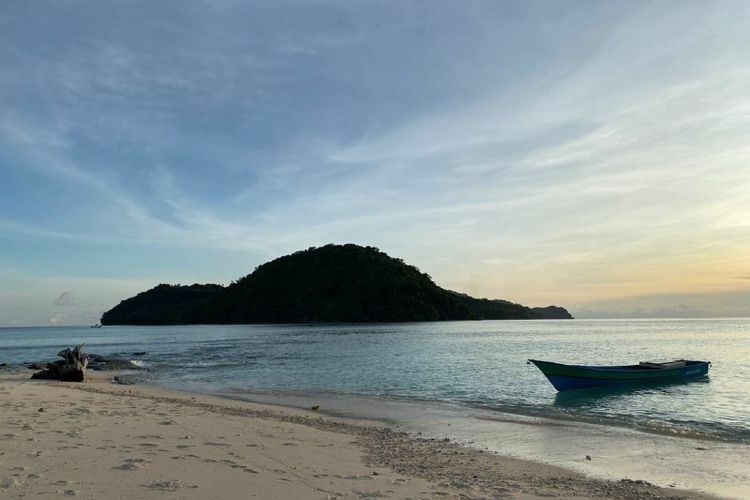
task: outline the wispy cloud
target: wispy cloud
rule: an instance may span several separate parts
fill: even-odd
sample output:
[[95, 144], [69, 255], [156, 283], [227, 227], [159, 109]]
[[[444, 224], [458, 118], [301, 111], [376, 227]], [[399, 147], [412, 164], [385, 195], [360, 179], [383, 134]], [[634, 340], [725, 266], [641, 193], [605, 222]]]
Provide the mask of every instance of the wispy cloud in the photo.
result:
[[[205, 273], [231, 273], [216, 252], [234, 256], [239, 276], [268, 257], [329, 241], [374, 244], [423, 268], [449, 288], [532, 303], [586, 304], [649, 294], [724, 292], [738, 288], [750, 268], [750, 170], [746, 168], [750, 122], [747, 58], [749, 9], [741, 2], [684, 5], [679, 11], [660, 3], [534, 5], [441, 3], [428, 9], [414, 3], [278, 2], [260, 4], [214, 1], [190, 5], [102, 2], [62, 15], [59, 6], [34, 15], [21, 4], [5, 9], [0, 24], [0, 96], [7, 105], [0, 114], [1, 236], [14, 243], [1, 258], [28, 266], [53, 264], [34, 255], [34, 246], [55, 244], [71, 253], [90, 250], [99, 262], [92, 279], [148, 248], [150, 258], [139, 259], [140, 275], [164, 273], [164, 261], [201, 262]], [[79, 290], [61, 283], [57, 290]]]

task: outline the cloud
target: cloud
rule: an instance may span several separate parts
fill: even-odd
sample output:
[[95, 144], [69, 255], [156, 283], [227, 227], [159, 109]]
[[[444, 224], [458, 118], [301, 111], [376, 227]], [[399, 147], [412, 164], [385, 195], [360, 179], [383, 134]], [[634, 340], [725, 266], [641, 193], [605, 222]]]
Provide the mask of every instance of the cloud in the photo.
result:
[[[102, 313], [115, 305], [123, 299], [154, 286], [163, 279], [158, 276], [142, 279], [84, 278], [78, 276], [66, 275], [46, 276], [21, 270], [9, 270], [0, 268], [0, 281], [5, 285], [0, 292], [0, 325], [43, 325], [47, 324], [70, 325], [85, 325], [98, 323]], [[49, 300], [49, 290], [65, 290], [54, 300]]]
[[742, 289], [711, 292], [677, 293], [649, 294], [598, 301], [593, 301], [587, 305], [574, 308], [576, 318], [690, 318], [743, 317], [750, 317], [750, 287]]
[[58, 312], [56, 312], [51, 315], [47, 321], [50, 324], [54, 325], [58, 325], [65, 322], [65, 316]]
[[75, 305], [74, 295], [72, 291], [63, 291], [58, 297], [55, 301], [55, 305], [60, 306], [70, 306]]

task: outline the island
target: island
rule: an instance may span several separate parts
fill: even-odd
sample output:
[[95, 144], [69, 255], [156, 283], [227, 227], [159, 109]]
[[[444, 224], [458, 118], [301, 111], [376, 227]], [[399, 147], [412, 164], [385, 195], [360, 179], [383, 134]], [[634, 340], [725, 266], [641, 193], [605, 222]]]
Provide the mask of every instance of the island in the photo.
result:
[[505, 300], [477, 298], [438, 287], [429, 275], [397, 258], [391, 257], [374, 247], [351, 244], [329, 245], [314, 247], [278, 258], [259, 266], [250, 274], [226, 286], [211, 284], [175, 285], [162, 284], [121, 302], [102, 316], [101, 325], [251, 324], [256, 323], [371, 322], [397, 322], [502, 319], [573, 319], [563, 307], [528, 307]]

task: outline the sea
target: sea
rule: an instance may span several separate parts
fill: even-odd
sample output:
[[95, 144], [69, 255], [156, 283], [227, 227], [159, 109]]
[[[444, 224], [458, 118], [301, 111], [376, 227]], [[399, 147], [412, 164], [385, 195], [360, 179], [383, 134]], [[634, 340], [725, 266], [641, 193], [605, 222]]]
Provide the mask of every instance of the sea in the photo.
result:
[[[342, 416], [381, 419], [419, 436], [445, 437], [483, 449], [564, 466], [607, 479], [642, 479], [666, 486], [694, 488], [729, 497], [750, 498], [750, 392], [750, 319], [648, 319], [638, 320], [485, 321], [376, 324], [132, 326], [0, 328], [0, 361], [15, 365], [53, 359], [58, 350], [83, 342], [89, 352], [132, 360], [144, 369], [119, 377], [119, 382], [153, 384], [175, 389], [216, 394], [226, 397], [303, 407], [319, 403], [323, 411]], [[576, 364], [631, 364], [646, 360], [693, 359], [712, 361], [710, 376], [685, 383], [635, 387], [616, 390], [557, 393], [528, 358]]]

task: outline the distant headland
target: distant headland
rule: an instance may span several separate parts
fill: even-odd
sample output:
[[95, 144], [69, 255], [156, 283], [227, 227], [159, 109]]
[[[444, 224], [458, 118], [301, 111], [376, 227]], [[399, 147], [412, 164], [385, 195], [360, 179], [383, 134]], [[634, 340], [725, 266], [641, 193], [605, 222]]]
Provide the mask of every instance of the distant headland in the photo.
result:
[[254, 272], [226, 286], [210, 284], [196, 284], [187, 286], [162, 284], [125, 300], [104, 314], [100, 320], [103, 325], [247, 324], [256, 323], [369, 322], [401, 322], [491, 319], [572, 319], [570, 313], [562, 307], [553, 306], [533, 308], [503, 300], [480, 299], [441, 288], [434, 283], [429, 275], [397, 258], [393, 258], [376, 248], [351, 244], [314, 247], [272, 260], [256, 268]]

